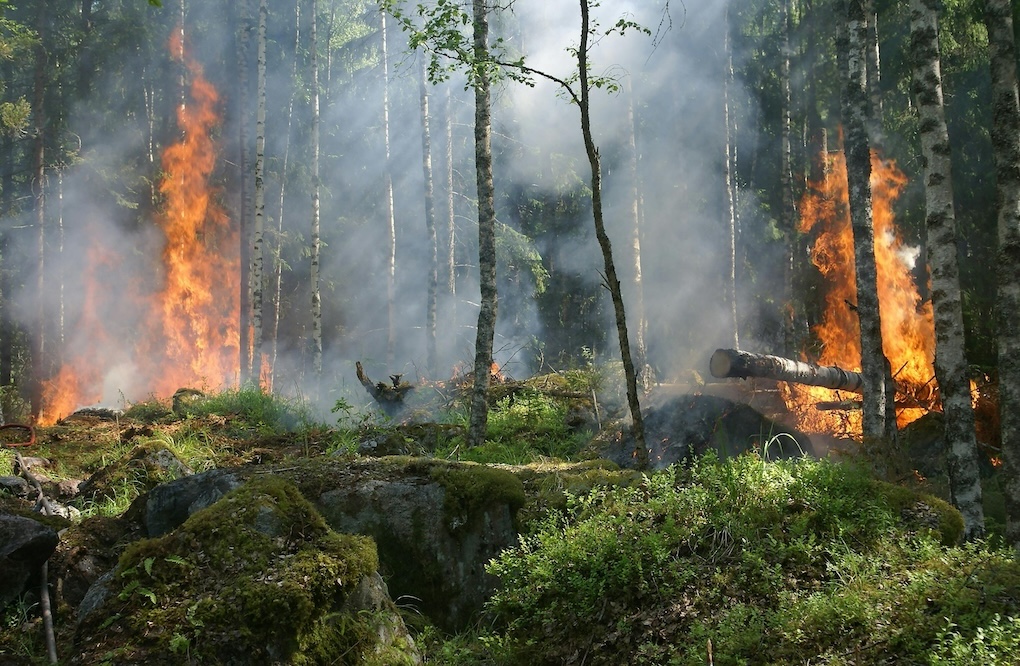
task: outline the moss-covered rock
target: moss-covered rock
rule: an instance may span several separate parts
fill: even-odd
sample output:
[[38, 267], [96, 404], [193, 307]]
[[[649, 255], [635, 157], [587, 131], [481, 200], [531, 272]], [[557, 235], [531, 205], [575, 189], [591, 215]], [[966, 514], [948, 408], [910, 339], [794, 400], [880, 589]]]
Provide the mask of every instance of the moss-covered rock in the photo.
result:
[[79, 618], [75, 663], [122, 663], [177, 664], [189, 661], [210, 664], [310, 663], [414, 663], [418, 657], [405, 633], [388, 645], [380, 645], [379, 617], [392, 617], [392, 608], [354, 609], [345, 606], [351, 595], [378, 569], [377, 553], [371, 539], [334, 532], [294, 485], [276, 476], [256, 476], [211, 506], [192, 515], [184, 524], [162, 537], [137, 541], [128, 547], [102, 589], [90, 591], [92, 611]]
[[395, 597], [406, 597], [438, 626], [448, 631], [460, 631], [476, 621], [482, 606], [495, 587], [495, 579], [484, 571], [487, 562], [517, 541], [516, 514], [525, 501], [522, 484], [511, 472], [481, 465], [414, 458], [393, 457], [376, 460], [360, 460], [342, 466], [321, 464], [298, 473], [300, 487], [314, 500], [331, 526], [339, 530], [369, 535], [377, 542], [383, 573]]

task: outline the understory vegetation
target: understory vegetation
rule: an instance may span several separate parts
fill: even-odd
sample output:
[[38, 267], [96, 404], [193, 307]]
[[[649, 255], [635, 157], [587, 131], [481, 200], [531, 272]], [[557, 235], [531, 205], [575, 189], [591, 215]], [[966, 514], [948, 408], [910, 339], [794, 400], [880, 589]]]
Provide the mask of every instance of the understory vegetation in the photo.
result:
[[[131, 457], [141, 447], [165, 447], [192, 470], [329, 455], [355, 458], [364, 442], [389, 438], [420, 456], [498, 464], [517, 473], [528, 496], [519, 515], [520, 543], [489, 562], [488, 569], [501, 583], [472, 630], [451, 637], [409, 606], [402, 612], [426, 663], [460, 666], [550, 664], [736, 665], [741, 664], [987, 664], [1020, 662], [1020, 567], [1014, 554], [990, 541], [961, 544], [962, 519], [932, 486], [905, 487], [876, 480], [862, 459], [764, 461], [760, 452], [723, 460], [711, 452], [687, 464], [641, 474], [590, 459], [599, 418], [582, 383], [554, 387], [533, 385], [506, 391], [494, 401], [486, 445], [472, 450], [464, 447], [463, 410], [454, 399], [427, 423], [386, 420], [346, 401], [338, 402], [333, 423], [318, 421], [301, 405], [248, 389], [172, 402], [155, 400], [131, 406], [112, 419], [73, 417], [38, 432], [37, 445], [20, 453], [51, 459], [54, 476], [83, 479]], [[122, 514], [135, 498], [176, 473], [125, 466], [128, 472], [110, 476], [107, 488], [79, 505], [85, 516], [110, 517]], [[0, 628], [0, 655], [26, 663], [46, 663], [37, 609], [16, 603], [5, 611]], [[58, 633], [73, 633], [73, 609], [57, 608]], [[0, 449], [0, 475], [13, 472], [13, 449]], [[574, 462], [572, 476], [538, 474], [561, 462]], [[572, 412], [595, 412], [581, 427], [568, 425]], [[128, 549], [137, 564], [146, 558]]]

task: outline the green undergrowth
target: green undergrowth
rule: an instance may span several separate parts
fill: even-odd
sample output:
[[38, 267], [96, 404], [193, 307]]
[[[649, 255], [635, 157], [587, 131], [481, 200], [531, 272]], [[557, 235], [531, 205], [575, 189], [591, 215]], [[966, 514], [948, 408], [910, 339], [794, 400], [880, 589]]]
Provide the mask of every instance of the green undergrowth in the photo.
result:
[[972, 658], [981, 655], [1015, 656], [1018, 642], [1010, 631], [1020, 613], [1020, 568], [1012, 554], [980, 543], [959, 545], [960, 515], [942, 501], [873, 480], [866, 472], [846, 464], [812, 461], [765, 463], [753, 454], [722, 462], [709, 455], [687, 470], [675, 469], [647, 476], [638, 484], [571, 495], [563, 511], [550, 511], [535, 531], [490, 564], [489, 571], [501, 580], [501, 589], [489, 602], [486, 630], [429, 644], [452, 664], [705, 664], [710, 640], [715, 664], [946, 664], [1011, 662]]

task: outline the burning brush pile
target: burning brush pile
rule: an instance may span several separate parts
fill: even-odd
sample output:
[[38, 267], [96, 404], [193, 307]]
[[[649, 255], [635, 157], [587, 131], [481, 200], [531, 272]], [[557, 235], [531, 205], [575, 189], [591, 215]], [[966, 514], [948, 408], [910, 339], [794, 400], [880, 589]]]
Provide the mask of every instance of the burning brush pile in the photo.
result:
[[[846, 168], [842, 150], [827, 154], [826, 178], [811, 184], [801, 203], [800, 231], [814, 237], [810, 258], [824, 280], [825, 300], [822, 315], [812, 328], [814, 343], [800, 361], [720, 349], [712, 359], [712, 371], [716, 376], [763, 377], [774, 379], [792, 419], [792, 425], [804, 432], [860, 440], [862, 420], [859, 371], [861, 366], [860, 332], [856, 309], [856, 285], [853, 237], [849, 213]], [[921, 250], [907, 246], [895, 225], [893, 207], [907, 180], [893, 162], [872, 154], [872, 174], [874, 234], [883, 346], [896, 388], [895, 404], [898, 425], [902, 428], [926, 415], [942, 411], [933, 362], [935, 342], [932, 302], [921, 296], [914, 275]], [[979, 440], [988, 447], [998, 446], [996, 392], [987, 379], [980, 383], [972, 381]]]

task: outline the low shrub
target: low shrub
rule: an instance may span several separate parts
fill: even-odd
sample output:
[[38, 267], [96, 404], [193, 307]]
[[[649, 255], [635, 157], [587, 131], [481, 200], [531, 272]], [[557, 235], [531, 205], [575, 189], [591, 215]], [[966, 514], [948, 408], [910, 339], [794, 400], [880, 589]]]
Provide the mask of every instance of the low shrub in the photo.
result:
[[[811, 460], [765, 463], [753, 454], [722, 462], [708, 455], [688, 470], [674, 469], [647, 477], [643, 484], [571, 497], [566, 512], [550, 514], [533, 534], [489, 565], [503, 585], [490, 602], [494, 634], [509, 651], [508, 663], [705, 664], [708, 640], [712, 640], [715, 664], [886, 663], [938, 663], [939, 655], [1013, 649], [992, 630], [1012, 625], [995, 618], [1016, 616], [1020, 610], [1020, 567], [1011, 553], [979, 544], [946, 547], [942, 525], [954, 522], [937, 518], [921, 524], [905, 513], [902, 489], [874, 481], [865, 471], [845, 464]], [[916, 501], [935, 511], [956, 512], [919, 494]]]

